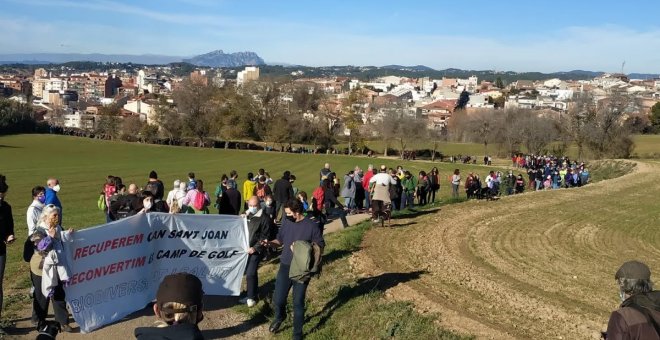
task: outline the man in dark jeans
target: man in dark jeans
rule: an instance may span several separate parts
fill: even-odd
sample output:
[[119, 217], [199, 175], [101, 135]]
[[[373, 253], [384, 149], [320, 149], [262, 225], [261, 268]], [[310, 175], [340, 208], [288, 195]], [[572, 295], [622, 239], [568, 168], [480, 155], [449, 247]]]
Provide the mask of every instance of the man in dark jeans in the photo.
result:
[[273, 193], [273, 197], [275, 201], [276, 205], [276, 219], [279, 223], [283, 219], [284, 215], [284, 208], [285, 203], [291, 199], [295, 198], [294, 196], [293, 187], [290, 181], [290, 177], [291, 175], [289, 171], [285, 171], [281, 179], [277, 180], [274, 185]]
[[261, 243], [268, 240], [271, 228], [274, 224], [272, 220], [263, 210], [260, 205], [259, 200], [256, 196], [251, 196], [247, 203], [246, 217], [247, 219], [249, 237], [248, 262], [246, 269], [247, 296], [243, 299], [239, 300], [240, 304], [245, 304], [249, 307], [253, 307], [256, 303], [258, 296], [258, 266], [266, 251]]
[[322, 249], [325, 245], [322, 232], [315, 221], [305, 217], [301, 202], [297, 200], [293, 199], [286, 202], [285, 207], [285, 214], [281, 227], [275, 240], [268, 242], [264, 242], [265, 245], [274, 246], [282, 246], [282, 254], [280, 260], [280, 266], [277, 275], [273, 300], [274, 305], [275, 317], [269, 328], [270, 332], [274, 333], [278, 332], [282, 323], [286, 316], [286, 305], [289, 291], [293, 286], [293, 305], [294, 309], [293, 328], [293, 339], [302, 339], [303, 331], [306, 290], [309, 282], [300, 283], [289, 278], [290, 265], [293, 257], [292, 244], [297, 241], [302, 240], [317, 243]]
[[[15, 240], [14, 231], [14, 223], [11, 205], [6, 200], [6, 196], [9, 186], [7, 185], [5, 176], [0, 175], [0, 314], [2, 310], [3, 296], [3, 290], [2, 283], [4, 276], [7, 253], [6, 255], [6, 245], [11, 243]], [[0, 336], [7, 333], [0, 327]]]

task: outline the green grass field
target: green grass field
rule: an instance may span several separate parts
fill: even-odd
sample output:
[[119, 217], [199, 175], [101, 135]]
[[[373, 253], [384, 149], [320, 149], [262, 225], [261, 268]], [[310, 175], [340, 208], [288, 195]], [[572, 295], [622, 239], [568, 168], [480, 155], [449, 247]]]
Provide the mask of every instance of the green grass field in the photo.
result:
[[[635, 145], [632, 158], [660, 158], [660, 135], [635, 135], [633, 138]], [[439, 142], [437, 150], [447, 156], [454, 155], [470, 155], [477, 156], [478, 160], [483, 157], [485, 150], [483, 144], [468, 143]], [[407, 147], [409, 149], [432, 149], [433, 145], [431, 141], [416, 140], [410, 143]], [[384, 152], [385, 142], [378, 140], [366, 141], [365, 145], [379, 154]], [[495, 157], [500, 153], [500, 147], [497, 145], [489, 145], [488, 149], [488, 153]], [[568, 156], [575, 158], [578, 152], [576, 146], [569, 146], [568, 151]], [[399, 147], [398, 142], [394, 141], [390, 144], [390, 148], [397, 150]], [[340, 147], [347, 147], [348, 143], [344, 143], [337, 145]]]
[[634, 153], [633, 157], [640, 158], [660, 158], [660, 135], [636, 135], [634, 138], [635, 146]]

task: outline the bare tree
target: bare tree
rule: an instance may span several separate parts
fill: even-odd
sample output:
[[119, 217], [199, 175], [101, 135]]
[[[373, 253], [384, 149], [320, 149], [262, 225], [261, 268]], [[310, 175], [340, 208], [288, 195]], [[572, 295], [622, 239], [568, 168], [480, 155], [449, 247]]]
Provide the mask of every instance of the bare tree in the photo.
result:
[[598, 104], [593, 118], [587, 121], [585, 128], [585, 142], [593, 153], [596, 158], [601, 158], [605, 156], [620, 158], [627, 158], [631, 154], [634, 144], [632, 140], [630, 126], [625, 122], [628, 116], [638, 111], [635, 101], [627, 94], [619, 93], [613, 93], [610, 97], [604, 99]]
[[388, 108], [383, 110], [382, 120], [381, 118], [375, 125], [376, 129], [380, 138], [384, 144], [384, 148], [383, 152], [384, 156], [388, 156], [388, 149], [390, 149], [394, 140], [398, 138], [399, 130], [399, 126], [401, 123], [401, 117], [403, 113], [399, 109], [395, 108]]
[[119, 106], [115, 104], [105, 106], [100, 109], [99, 112], [100, 117], [96, 132], [105, 135], [111, 139], [115, 139], [119, 134], [120, 130], [121, 118], [120, 114], [121, 110]]
[[165, 97], [160, 97], [158, 103], [155, 107], [155, 119], [157, 124], [160, 128], [160, 132], [167, 138], [170, 144], [181, 137], [183, 128], [183, 120], [181, 115], [174, 106], [166, 101]]
[[217, 88], [212, 85], [206, 85], [200, 82], [194, 82], [189, 79], [182, 82], [181, 86], [173, 93], [174, 100], [180, 112], [184, 113], [183, 125], [185, 129], [199, 140], [199, 146], [203, 147], [205, 143], [205, 138], [208, 138], [211, 132], [213, 117], [214, 97], [217, 93]]
[[551, 142], [555, 141], [558, 135], [554, 121], [541, 115], [533, 111], [523, 110], [519, 118], [520, 121], [518, 125], [520, 130], [520, 135], [522, 138], [522, 143], [526, 148], [528, 152], [537, 155], [545, 153], [545, 149]]
[[121, 139], [127, 141], [136, 141], [139, 134], [145, 123], [142, 121], [138, 115], [131, 115], [123, 119], [122, 126], [121, 131], [122, 129]]
[[596, 115], [596, 107], [593, 96], [588, 92], [576, 94], [576, 95], [572, 104], [568, 111], [565, 115], [562, 115], [560, 125], [562, 131], [562, 135], [569, 137], [577, 147], [578, 151], [578, 159], [582, 159], [584, 156], [584, 150], [587, 133], [588, 123], [592, 121]]

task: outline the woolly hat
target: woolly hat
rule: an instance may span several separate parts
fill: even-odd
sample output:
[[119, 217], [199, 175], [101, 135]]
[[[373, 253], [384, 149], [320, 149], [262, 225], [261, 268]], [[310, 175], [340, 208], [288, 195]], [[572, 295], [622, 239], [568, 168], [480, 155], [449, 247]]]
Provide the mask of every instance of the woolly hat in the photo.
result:
[[[165, 277], [159, 287], [156, 296], [157, 304], [162, 311], [171, 313], [190, 312], [194, 312], [201, 308], [202, 302], [202, 298], [204, 294], [202, 284], [199, 278], [189, 273], [177, 273]], [[184, 305], [188, 308], [176, 310], [163, 308], [163, 305], [169, 302], [176, 302]]]
[[650, 280], [651, 273], [649, 267], [645, 264], [641, 262], [637, 261], [628, 261], [623, 264], [615, 274], [615, 279], [625, 278], [627, 279]]

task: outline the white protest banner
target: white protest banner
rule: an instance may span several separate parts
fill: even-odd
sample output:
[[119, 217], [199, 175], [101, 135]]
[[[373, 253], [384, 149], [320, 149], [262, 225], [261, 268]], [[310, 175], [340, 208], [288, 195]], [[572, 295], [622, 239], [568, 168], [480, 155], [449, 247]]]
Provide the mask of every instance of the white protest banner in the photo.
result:
[[67, 302], [70, 306], [72, 313], [82, 332], [89, 332], [120, 319], [143, 308], [154, 299], [158, 286], [164, 276], [179, 272], [186, 272], [196, 275], [202, 281], [205, 295], [239, 295], [242, 277], [247, 261], [248, 236], [245, 219], [238, 216], [222, 215], [201, 215], [149, 213], [135, 216], [96, 227], [78, 231], [73, 234], [73, 241], [65, 244], [70, 278], [68, 285], [65, 289]]

